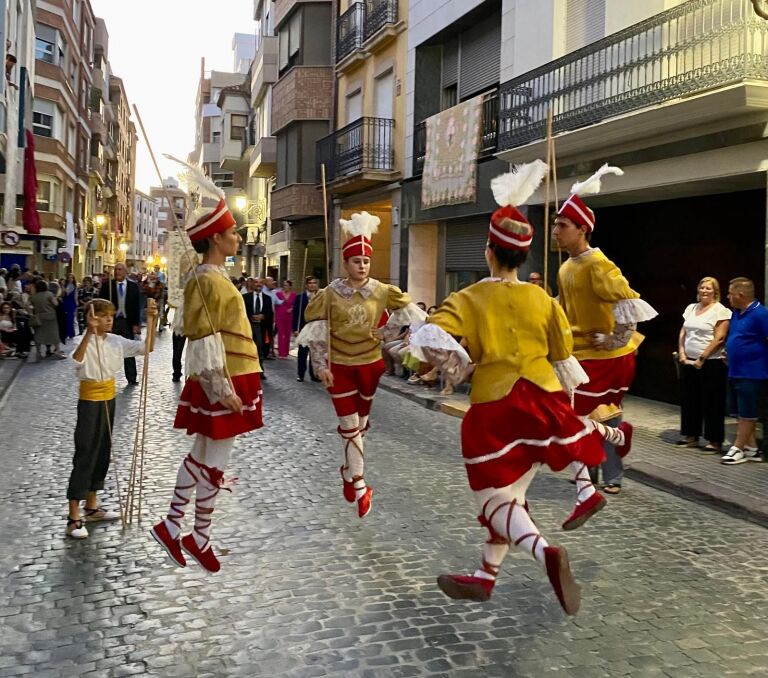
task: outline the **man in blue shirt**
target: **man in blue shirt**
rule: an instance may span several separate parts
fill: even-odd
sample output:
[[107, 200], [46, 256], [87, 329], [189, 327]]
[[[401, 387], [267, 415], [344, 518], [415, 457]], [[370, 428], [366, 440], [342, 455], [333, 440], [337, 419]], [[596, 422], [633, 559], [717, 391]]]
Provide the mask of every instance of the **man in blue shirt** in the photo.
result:
[[730, 282], [728, 294], [729, 303], [734, 310], [730, 324], [726, 347], [728, 362], [729, 388], [729, 412], [738, 417], [737, 436], [732, 446], [720, 461], [724, 464], [733, 465], [751, 461], [763, 461], [758, 449], [755, 436], [756, 423], [759, 417], [760, 398], [765, 384], [768, 379], [768, 310], [755, 299], [754, 283], [747, 278], [739, 277]]

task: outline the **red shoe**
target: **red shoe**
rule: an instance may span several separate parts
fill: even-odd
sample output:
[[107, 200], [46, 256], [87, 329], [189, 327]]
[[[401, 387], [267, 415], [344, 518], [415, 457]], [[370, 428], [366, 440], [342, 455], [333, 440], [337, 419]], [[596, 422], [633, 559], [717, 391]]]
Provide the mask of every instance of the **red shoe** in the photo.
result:
[[358, 514], [361, 519], [367, 515], [371, 510], [373, 490], [371, 487], [366, 487], [365, 494], [361, 498], [357, 500]]
[[568, 531], [573, 530], [579, 527], [589, 520], [593, 515], [601, 510], [608, 503], [605, 499], [599, 492], [595, 491], [588, 499], [576, 505], [572, 513], [562, 525], [562, 529]]
[[210, 543], [205, 550], [201, 551], [194, 538], [192, 532], [181, 539], [181, 546], [185, 552], [196, 560], [200, 566], [212, 573], [217, 573], [220, 569], [220, 564], [214, 553]]
[[449, 597], [453, 599], [463, 599], [481, 602], [488, 601], [491, 596], [495, 581], [468, 575], [454, 575], [444, 574], [437, 577], [437, 582], [440, 589]]
[[627, 422], [622, 422], [617, 427], [619, 430], [623, 431], [625, 439], [625, 445], [615, 447], [616, 451], [620, 458], [624, 458], [630, 453], [633, 433], [633, 425]]
[[578, 612], [580, 605], [580, 588], [576, 582], [570, 569], [567, 552], [564, 547], [557, 547], [549, 546], [544, 548], [546, 571], [551, 584], [562, 607], [567, 615], [574, 615]]
[[165, 521], [161, 521], [150, 530], [150, 534], [165, 551], [172, 562], [179, 567], [186, 567], [186, 561], [182, 552], [179, 538], [173, 539], [169, 533]]
[[344, 478], [344, 474], [343, 472], [344, 468], [343, 465], [340, 468], [340, 472], [343, 482], [343, 495], [345, 500], [350, 503], [355, 503], [355, 492], [354, 485], [352, 481], [348, 481]]

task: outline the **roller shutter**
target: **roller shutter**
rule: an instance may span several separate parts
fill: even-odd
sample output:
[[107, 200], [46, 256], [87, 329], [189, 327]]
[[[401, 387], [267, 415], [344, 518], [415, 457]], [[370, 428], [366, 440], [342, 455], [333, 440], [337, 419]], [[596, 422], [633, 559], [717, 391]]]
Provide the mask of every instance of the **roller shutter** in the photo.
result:
[[459, 55], [460, 70], [459, 83], [459, 96], [462, 100], [499, 84], [500, 72], [501, 42], [501, 26], [498, 17], [495, 13], [476, 25], [468, 29], [461, 34], [461, 43]]
[[487, 266], [484, 255], [487, 241], [490, 215], [486, 217], [478, 218], [470, 221], [448, 222], [446, 228], [445, 264], [446, 271], [487, 271]]

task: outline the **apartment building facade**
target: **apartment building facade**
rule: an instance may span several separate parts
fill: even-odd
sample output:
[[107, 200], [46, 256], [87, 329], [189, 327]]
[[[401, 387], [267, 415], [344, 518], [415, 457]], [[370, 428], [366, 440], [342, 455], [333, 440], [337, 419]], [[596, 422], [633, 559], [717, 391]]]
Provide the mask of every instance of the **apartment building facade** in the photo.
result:
[[335, 274], [340, 272], [340, 244], [343, 239], [337, 226], [339, 218], [348, 219], [352, 213], [364, 210], [379, 217], [381, 221], [378, 234], [373, 237], [374, 256], [371, 273], [376, 279], [397, 284], [400, 276], [400, 181], [404, 177], [405, 111], [405, 79], [408, 49], [407, 23], [408, 0], [343, 0], [335, 4], [338, 12], [335, 22], [336, 129], [317, 143], [316, 177], [320, 183], [324, 167], [328, 191], [333, 199], [332, 219]]
[[[589, 201], [598, 215], [593, 244], [605, 249], [661, 314], [644, 329], [648, 336], [640, 352], [636, 392], [667, 400], [676, 390], [670, 353], [679, 329], [679, 312], [694, 299], [697, 281], [705, 275], [716, 275], [723, 285], [738, 274], [754, 278], [762, 296], [765, 282], [767, 141], [768, 125], [768, 23], [756, 14], [750, 0], [650, 0], [640, 3], [616, 3], [605, 0], [557, 0], [447, 1], [435, 12], [435, 2], [412, 0], [409, 15], [408, 108], [406, 149], [410, 174], [404, 182], [402, 216], [408, 265], [404, 273], [411, 293], [440, 300], [445, 294], [487, 274], [481, 258], [488, 218], [494, 207], [488, 188], [489, 180], [512, 164], [546, 157], [546, 117], [551, 109], [557, 155], [557, 195], [562, 201], [574, 181], [584, 178], [605, 161], [623, 167], [625, 175], [603, 181], [603, 193]], [[426, 142], [425, 128], [461, 115], [460, 106], [481, 95], [475, 166], [476, 192], [470, 201], [435, 205], [431, 194], [444, 176], [440, 149]], [[530, 200], [529, 215], [538, 229], [526, 271], [544, 269], [543, 221], [545, 192], [543, 188]], [[548, 253], [549, 284], [554, 284], [558, 253]], [[458, 33], [457, 58], [450, 41]]]
[[277, 144], [271, 130], [272, 88], [278, 77], [278, 38], [274, 34], [274, 2], [270, 0], [254, 0], [255, 44], [255, 53], [249, 72], [250, 96], [248, 122], [242, 157], [248, 166], [248, 178], [243, 204], [240, 210], [245, 224], [245, 238], [246, 260], [249, 265], [245, 270], [249, 276], [265, 276], [270, 271], [280, 270], [280, 262], [287, 262], [290, 254], [287, 229], [283, 228], [272, 233], [270, 212], [271, 192], [276, 179], [277, 163]]
[[149, 258], [154, 261], [155, 256], [160, 257], [158, 242], [158, 216], [159, 208], [157, 199], [137, 190], [134, 194], [134, 204], [133, 233], [126, 256], [127, 262], [140, 270]]
[[168, 233], [172, 231], [177, 223], [181, 228], [185, 228], [188, 215], [193, 208], [192, 201], [186, 192], [181, 188], [177, 179], [173, 177], [169, 177], [163, 180], [163, 186], [150, 187], [150, 196], [157, 204], [157, 248], [152, 255], [159, 257], [168, 256]]
[[[327, 281], [324, 219], [325, 207], [321, 192], [317, 188], [316, 165], [316, 143], [330, 133], [334, 110], [334, 59], [332, 54], [333, 38], [333, 3], [328, 1], [278, 0], [272, 4], [274, 32], [277, 38], [278, 56], [277, 80], [272, 87], [271, 114], [271, 134], [275, 139], [277, 157], [275, 178], [269, 207], [268, 274], [280, 279], [291, 278], [296, 282], [306, 275], [313, 275]], [[276, 251], [288, 253], [275, 257], [271, 248], [283, 248]]]
[[41, 0], [36, 3], [35, 92], [33, 103], [33, 127], [38, 185], [37, 206], [42, 227], [34, 254], [28, 258], [27, 265], [49, 273], [61, 273], [67, 265], [74, 263], [73, 270], [82, 274], [84, 270], [88, 213], [90, 128], [90, 97], [92, 85], [92, 59], [95, 19], [89, 1]]

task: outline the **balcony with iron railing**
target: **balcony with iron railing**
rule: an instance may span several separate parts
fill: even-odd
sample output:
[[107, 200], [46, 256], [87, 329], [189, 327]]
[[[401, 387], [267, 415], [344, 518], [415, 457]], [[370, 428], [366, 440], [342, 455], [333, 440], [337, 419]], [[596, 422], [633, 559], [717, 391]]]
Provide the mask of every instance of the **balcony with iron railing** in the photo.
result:
[[[750, 0], [690, 0], [502, 84], [500, 88], [499, 139], [499, 157], [511, 161], [518, 160], [514, 149], [545, 139], [548, 110], [552, 112], [554, 133], [570, 132], [603, 123], [599, 129], [593, 130], [595, 144], [607, 141], [604, 125], [616, 120], [615, 140], [627, 137], [618, 127], [622, 118], [629, 134], [639, 129], [638, 120], [627, 114], [647, 113], [655, 117], [643, 125], [646, 134], [689, 126], [693, 118], [698, 123], [748, 112], [753, 103], [748, 88], [756, 84], [765, 97], [768, 74], [768, 22], [754, 14]], [[733, 86], [744, 87], [742, 95], [734, 94]], [[674, 111], [661, 106], [675, 101]], [[722, 98], [728, 89], [729, 99]]]
[[347, 10], [338, 17], [337, 24], [336, 57], [337, 66], [343, 71], [365, 59], [369, 53], [374, 52], [390, 42], [404, 25], [398, 18], [398, 0], [365, 0], [352, 3]]
[[321, 165], [325, 165], [326, 179], [328, 183], [334, 185], [334, 191], [338, 193], [351, 192], [392, 180], [394, 175], [398, 173], [395, 163], [394, 140], [394, 121], [390, 119], [363, 117], [318, 141], [316, 153], [316, 182], [321, 183]]
[[365, 14], [365, 4], [359, 1], [351, 4], [349, 8], [339, 16], [337, 21], [336, 44], [336, 64], [365, 58], [361, 50], [364, 38]]
[[[497, 145], [499, 114], [499, 101], [498, 92], [494, 91], [486, 95], [482, 103], [479, 152], [477, 157], [482, 158], [493, 155], [497, 150]], [[423, 121], [415, 126], [413, 137], [413, 150], [412, 171], [414, 176], [422, 175], [427, 152], [427, 122]]]

